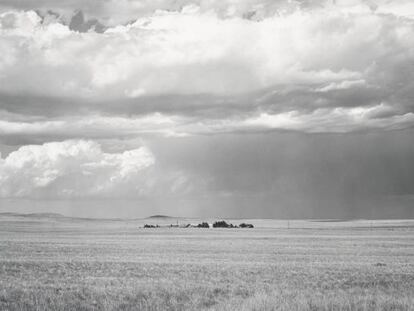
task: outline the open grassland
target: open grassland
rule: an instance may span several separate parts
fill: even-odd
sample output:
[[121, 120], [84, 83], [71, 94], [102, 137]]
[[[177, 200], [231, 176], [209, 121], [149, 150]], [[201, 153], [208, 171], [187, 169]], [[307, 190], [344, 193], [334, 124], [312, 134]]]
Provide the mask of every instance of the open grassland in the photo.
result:
[[[4, 216], [0, 218], [0, 310], [414, 310], [414, 221], [363, 221], [339, 222], [294, 221], [242, 220], [255, 224], [255, 229], [225, 229], [169, 228], [139, 229], [146, 221], [107, 221]], [[165, 225], [176, 220], [150, 220]], [[196, 222], [200, 220], [181, 220], [180, 222]], [[242, 221], [229, 221], [237, 224]]]

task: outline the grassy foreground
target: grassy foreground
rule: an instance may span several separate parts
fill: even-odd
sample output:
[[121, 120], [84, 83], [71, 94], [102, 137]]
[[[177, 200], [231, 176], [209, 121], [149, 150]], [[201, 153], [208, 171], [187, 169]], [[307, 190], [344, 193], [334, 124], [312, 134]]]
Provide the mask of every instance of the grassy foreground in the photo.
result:
[[60, 219], [33, 219], [8, 216], [0, 218], [0, 310], [414, 310], [414, 221], [362, 222], [291, 222], [288, 230], [282, 222], [253, 220], [256, 229], [187, 229], [173, 228], [137, 229], [143, 224], [138, 221], [103, 221]]

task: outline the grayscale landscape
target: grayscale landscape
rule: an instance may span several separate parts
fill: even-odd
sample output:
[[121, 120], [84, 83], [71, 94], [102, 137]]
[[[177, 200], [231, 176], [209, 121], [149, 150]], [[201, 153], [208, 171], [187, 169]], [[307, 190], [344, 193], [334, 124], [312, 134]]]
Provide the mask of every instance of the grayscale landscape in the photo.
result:
[[378, 311], [414, 311], [414, 0], [0, 0], [0, 311], [114, 311], [118, 310], [159, 311]]
[[[25, 216], [14, 214], [1, 214], [0, 222], [0, 310], [7, 310], [390, 310], [414, 310], [414, 220], [371, 221], [365, 220], [346, 221], [290, 220], [280, 220], [254, 219], [242, 220], [254, 223], [255, 229], [191, 228], [168, 228], [170, 224], [196, 223], [198, 219], [157, 218], [128, 220], [79, 219], [47, 214]], [[145, 223], [159, 224], [161, 228], [143, 229]], [[239, 223], [240, 219], [229, 219], [228, 222]]]

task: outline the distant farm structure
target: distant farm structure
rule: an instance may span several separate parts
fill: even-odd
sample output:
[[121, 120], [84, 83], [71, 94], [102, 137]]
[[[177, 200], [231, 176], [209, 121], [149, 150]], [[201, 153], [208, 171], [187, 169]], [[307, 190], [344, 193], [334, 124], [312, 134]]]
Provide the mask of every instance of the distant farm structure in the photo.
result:
[[167, 228], [254, 228], [253, 224], [246, 223], [242, 223], [239, 225], [234, 225], [223, 220], [219, 221], [217, 221], [211, 224], [204, 222], [197, 224], [178, 224], [177, 220], [177, 224], [163, 225], [164, 226], [149, 224], [145, 224], [143, 228], [162, 228], [160, 227]]

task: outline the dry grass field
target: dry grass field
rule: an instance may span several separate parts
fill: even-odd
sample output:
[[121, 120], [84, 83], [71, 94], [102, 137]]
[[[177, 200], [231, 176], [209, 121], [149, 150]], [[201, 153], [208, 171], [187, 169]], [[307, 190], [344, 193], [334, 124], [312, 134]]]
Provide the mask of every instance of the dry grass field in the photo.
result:
[[[38, 217], [25, 217], [3, 214], [0, 218], [0, 310], [414, 310], [414, 221], [356, 221], [348, 222], [326, 221], [290, 221], [288, 230], [286, 221], [262, 220], [242, 220], [254, 223], [255, 229], [140, 228], [146, 221], [122, 221], [82, 220], [46, 216]], [[168, 219], [150, 219], [154, 223], [167, 224], [176, 221]], [[180, 223], [200, 221], [180, 219]], [[238, 225], [241, 220], [228, 220]]]

